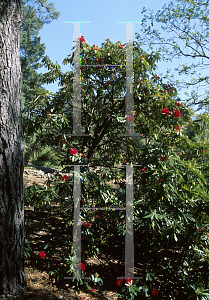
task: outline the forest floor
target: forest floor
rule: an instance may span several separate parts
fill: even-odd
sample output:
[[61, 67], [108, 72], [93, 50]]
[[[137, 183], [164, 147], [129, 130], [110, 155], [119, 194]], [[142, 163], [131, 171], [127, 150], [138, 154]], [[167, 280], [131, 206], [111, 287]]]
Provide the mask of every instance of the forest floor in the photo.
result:
[[41, 271], [26, 266], [25, 270], [27, 282], [28, 296], [28, 300], [46, 300], [50, 299], [54, 300], [63, 299], [82, 299], [86, 300], [97, 299], [105, 300], [109, 299], [114, 300], [118, 299], [114, 292], [108, 290], [108, 286], [105, 287], [105, 284], [102, 288], [94, 288], [93, 291], [89, 289], [89, 292], [81, 292], [83, 291], [77, 292], [72, 288], [64, 289], [66, 290], [56, 288], [52, 286], [52, 282], [49, 280], [49, 276], [45, 271]]
[[[110, 284], [111, 273], [115, 272], [114, 271], [114, 264], [111, 263], [111, 267], [107, 262], [106, 265], [106, 271], [107, 271], [105, 276], [109, 278], [108, 280], [104, 281], [104, 285], [100, 287], [89, 288], [89, 291], [82, 291], [78, 292], [73, 288], [58, 289], [58, 288], [52, 285], [52, 282], [49, 278], [49, 274], [41, 268], [35, 267], [30, 265], [30, 260], [26, 258], [25, 265], [25, 270], [27, 282], [28, 296], [28, 300], [41, 300], [52, 299], [56, 300], [61, 299], [82, 299], [87, 300], [100, 299], [105, 300], [109, 299], [114, 300], [118, 299], [117, 295], [116, 297], [117, 289], [114, 284], [114, 280], [111, 280], [112, 284]], [[39, 178], [36, 176], [24, 174], [24, 184], [25, 188], [31, 185], [35, 182], [37, 184], [44, 186], [47, 179], [45, 178]], [[34, 219], [37, 223], [37, 216], [32, 207], [25, 207], [25, 223]], [[85, 262], [92, 267], [96, 266], [97, 273], [99, 274], [104, 273], [103, 266], [100, 266], [100, 261], [92, 258]], [[38, 238], [39, 240], [44, 239], [45, 232], [37, 230]], [[103, 259], [108, 262], [107, 256]], [[117, 262], [114, 263], [117, 264]]]

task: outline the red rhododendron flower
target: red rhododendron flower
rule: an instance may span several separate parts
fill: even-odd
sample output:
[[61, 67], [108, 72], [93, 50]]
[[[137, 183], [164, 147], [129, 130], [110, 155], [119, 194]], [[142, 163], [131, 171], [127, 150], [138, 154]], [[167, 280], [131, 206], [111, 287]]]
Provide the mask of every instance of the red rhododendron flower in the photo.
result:
[[159, 295], [159, 291], [153, 290], [151, 292], [151, 296], [156, 297]]
[[167, 108], [165, 108], [161, 110], [161, 114], [165, 114], [169, 115], [169, 109]]
[[95, 292], [94, 288], [93, 290], [92, 288], [92, 292]]
[[84, 36], [82, 36], [79, 38], [80, 42], [83, 42], [81, 43], [85, 42], [85, 40]]
[[68, 144], [68, 141], [63, 142], [66, 144]]
[[171, 146], [172, 148], [173, 144], [172, 142], [170, 146]]
[[69, 151], [70, 154], [75, 155], [79, 152], [74, 148], [71, 148]]
[[207, 151], [205, 150], [200, 150], [204, 153]]
[[123, 283], [123, 280], [121, 279], [116, 279], [115, 281], [115, 285], [119, 287], [121, 287]]
[[174, 110], [174, 112], [172, 114], [173, 117], [181, 117], [181, 112], [177, 110]]
[[142, 169], [140, 170], [146, 172], [146, 168], [144, 168]]
[[164, 162], [166, 162], [167, 158], [165, 157], [161, 157], [161, 160]]
[[181, 106], [182, 104], [178, 102], [175, 102], [177, 106]]
[[142, 83], [143, 79], [142, 79], [138, 81], [137, 80], [137, 85]]
[[99, 50], [98, 46], [97, 46], [94, 44], [91, 49], [94, 50]]
[[82, 227], [88, 228], [92, 225], [88, 222], [86, 222], [82, 224]]
[[175, 128], [178, 132], [178, 126], [175, 126]]
[[102, 218], [98, 215], [96, 215], [97, 218]]
[[134, 117], [130, 115], [125, 116], [128, 117], [126, 118], [130, 120], [128, 121], [133, 121], [134, 119]]
[[201, 231], [201, 228], [199, 227], [198, 231]]
[[63, 175], [65, 176], [60, 177], [60, 181], [61, 180], [68, 182], [69, 181], [69, 177], [67, 175]]
[[157, 178], [157, 181], [160, 185], [161, 179], [160, 178]]
[[132, 278], [129, 277], [125, 279], [126, 283], [128, 284], [132, 284]]
[[38, 255], [38, 257], [42, 259], [43, 258], [47, 255], [46, 254], [44, 251], [40, 251]]
[[83, 272], [85, 269], [85, 265], [82, 263], [78, 263], [78, 268], [82, 270]]

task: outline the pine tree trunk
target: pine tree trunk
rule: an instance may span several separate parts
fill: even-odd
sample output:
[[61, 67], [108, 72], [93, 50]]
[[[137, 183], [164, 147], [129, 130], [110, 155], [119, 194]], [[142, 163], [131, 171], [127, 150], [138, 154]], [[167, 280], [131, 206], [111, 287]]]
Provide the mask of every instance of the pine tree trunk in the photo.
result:
[[0, 2], [0, 299], [26, 299], [26, 281], [24, 269], [24, 220], [23, 175], [23, 141], [22, 126], [21, 107], [20, 84], [21, 67], [20, 66], [20, 36], [21, 22], [23, 13], [22, 0], [4, 0]]

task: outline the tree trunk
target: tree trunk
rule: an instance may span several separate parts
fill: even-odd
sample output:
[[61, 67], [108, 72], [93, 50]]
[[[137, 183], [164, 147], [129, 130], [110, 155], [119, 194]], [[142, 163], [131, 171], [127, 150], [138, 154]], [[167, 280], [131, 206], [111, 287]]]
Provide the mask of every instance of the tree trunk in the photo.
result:
[[23, 163], [23, 143], [20, 88], [21, 71], [20, 62], [20, 37], [21, 23], [23, 12], [22, 0], [4, 0], [0, 2], [0, 299], [26, 299], [26, 281], [24, 269], [24, 216]]
[[39, 149], [40, 147], [39, 142], [36, 140], [27, 150], [24, 155], [24, 167], [27, 167], [28, 164], [30, 159], [34, 152], [34, 151]]

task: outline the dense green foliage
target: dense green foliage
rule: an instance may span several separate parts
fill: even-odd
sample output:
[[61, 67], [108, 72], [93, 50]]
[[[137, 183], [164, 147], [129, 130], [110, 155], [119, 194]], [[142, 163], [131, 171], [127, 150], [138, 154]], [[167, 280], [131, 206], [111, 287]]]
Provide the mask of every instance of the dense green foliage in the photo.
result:
[[[175, 87], [169, 85], [156, 75], [155, 71], [160, 57], [158, 52], [145, 53], [138, 42], [134, 42], [134, 130], [139, 136], [123, 137], [128, 116], [125, 117], [125, 87], [126, 83], [125, 72], [125, 47], [119, 42], [114, 44], [107, 39], [100, 47], [81, 42], [81, 65], [103, 64], [104, 67], [81, 67], [81, 122], [83, 133], [91, 135], [80, 137], [71, 136], [73, 120], [73, 71], [62, 73], [59, 64], [53, 64], [47, 56], [42, 61], [49, 71], [44, 76], [47, 83], [60, 79], [60, 89], [55, 95], [44, 89], [35, 88], [36, 102], [28, 102], [28, 108], [33, 114], [32, 123], [30, 118], [24, 120], [26, 129], [35, 128], [38, 132], [39, 140], [48, 145], [53, 146], [64, 165], [81, 164], [90, 165], [81, 167], [81, 182], [82, 186], [81, 207], [125, 207], [125, 165], [132, 163], [134, 167], [134, 215], [133, 219], [134, 229], [135, 267], [143, 278], [127, 285], [120, 293], [124, 299], [146, 299], [149, 295], [163, 299], [204, 299], [204, 295], [208, 297], [208, 285], [201, 268], [207, 266], [208, 258], [208, 166], [208, 142], [193, 140], [186, 134], [192, 122], [191, 118], [192, 112], [186, 105], [181, 104]], [[54, 178], [55, 188], [42, 189], [35, 185], [26, 190], [26, 201], [32, 205], [50, 203], [56, 200], [65, 224], [63, 228], [67, 233], [62, 235], [62, 253], [57, 251], [57, 247], [48, 242], [46, 246], [48, 256], [59, 254], [63, 266], [49, 267], [50, 274], [60, 285], [64, 284], [63, 277], [73, 275], [73, 257], [68, 253], [72, 246], [73, 198], [73, 178], [57, 174]], [[82, 263], [89, 256], [107, 252], [114, 258], [124, 263], [125, 211], [98, 211], [92, 214], [87, 209], [81, 211], [82, 233]], [[63, 61], [73, 67], [73, 52]], [[66, 172], [73, 174], [73, 167], [65, 167]], [[116, 64], [122, 67], [105, 67], [105, 64]], [[86, 265], [86, 270], [81, 273], [91, 276]], [[77, 282], [78, 289], [83, 282], [80, 278]], [[115, 277], [125, 276], [122, 272]], [[97, 213], [100, 218], [96, 218]]]

